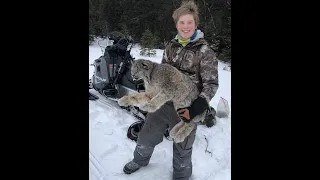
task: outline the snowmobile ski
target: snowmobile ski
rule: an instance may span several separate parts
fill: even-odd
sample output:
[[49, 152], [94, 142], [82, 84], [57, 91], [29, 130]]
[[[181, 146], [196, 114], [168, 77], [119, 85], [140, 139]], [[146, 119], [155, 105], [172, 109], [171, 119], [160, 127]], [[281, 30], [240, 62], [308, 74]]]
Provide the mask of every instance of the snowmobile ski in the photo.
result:
[[89, 92], [89, 100], [95, 101], [95, 100], [99, 99], [99, 97]]

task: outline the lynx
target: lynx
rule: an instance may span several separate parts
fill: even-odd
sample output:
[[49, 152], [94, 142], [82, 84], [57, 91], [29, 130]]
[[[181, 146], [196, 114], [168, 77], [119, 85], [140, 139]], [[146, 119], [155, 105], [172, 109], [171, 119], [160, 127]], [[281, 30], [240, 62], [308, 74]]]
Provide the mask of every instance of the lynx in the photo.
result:
[[[120, 106], [124, 106], [133, 105], [139, 107], [142, 111], [153, 112], [157, 110], [168, 101], [172, 101], [175, 109], [183, 108], [190, 106], [193, 101], [197, 98], [200, 92], [197, 87], [192, 81], [189, 76], [185, 75], [172, 65], [166, 64], [160, 64], [153, 62], [149, 60], [142, 59], [138, 59], [133, 62], [131, 69], [131, 74], [133, 79], [143, 79], [145, 86], [145, 92], [141, 92], [125, 96], [119, 99], [118, 103]], [[169, 134], [173, 139], [176, 143], [183, 142], [185, 138], [190, 134], [194, 127], [196, 122], [202, 121], [204, 119], [206, 112], [205, 112], [192, 119], [191, 123], [186, 123], [182, 120], [172, 128]]]

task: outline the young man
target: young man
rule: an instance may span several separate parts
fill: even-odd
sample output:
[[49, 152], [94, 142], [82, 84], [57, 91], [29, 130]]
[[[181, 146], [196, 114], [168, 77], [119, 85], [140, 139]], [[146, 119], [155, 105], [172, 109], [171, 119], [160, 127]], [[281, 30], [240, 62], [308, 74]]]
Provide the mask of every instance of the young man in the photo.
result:
[[[165, 48], [162, 63], [166, 63], [171, 64], [190, 77], [198, 87], [201, 92], [199, 96], [190, 107], [182, 108], [176, 111], [173, 107], [172, 103], [168, 102], [154, 113], [148, 113], [145, 123], [139, 134], [136, 147], [134, 153], [134, 159], [126, 164], [123, 170], [125, 173], [130, 174], [138, 170], [142, 166], [147, 166], [154, 150], [155, 146], [163, 141], [163, 136], [168, 124], [170, 129], [182, 120], [186, 122], [191, 122], [192, 118], [208, 109], [209, 103], [216, 93], [218, 86], [218, 61], [214, 52], [204, 39], [204, 35], [197, 27], [199, 23], [198, 10], [197, 6], [192, 2], [186, 2], [173, 12], [173, 17], [178, 34]], [[181, 143], [173, 143], [173, 180], [188, 180], [192, 174], [192, 147], [195, 140], [196, 131], [197, 127], [195, 127], [188, 137]]]

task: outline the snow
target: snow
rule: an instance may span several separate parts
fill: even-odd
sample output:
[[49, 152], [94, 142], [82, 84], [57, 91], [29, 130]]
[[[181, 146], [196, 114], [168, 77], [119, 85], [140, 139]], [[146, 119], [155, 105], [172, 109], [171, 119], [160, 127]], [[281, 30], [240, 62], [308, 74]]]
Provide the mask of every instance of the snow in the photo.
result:
[[[89, 91], [97, 95], [101, 98], [96, 101], [89, 101], [89, 174], [90, 180], [168, 180], [172, 179], [172, 142], [164, 138], [162, 143], [156, 146], [149, 165], [130, 175], [124, 174], [122, 170], [124, 165], [133, 158], [133, 153], [136, 143], [127, 138], [126, 133], [129, 126], [137, 120], [126, 111], [120, 108], [116, 102], [104, 98], [93, 90]], [[192, 162], [193, 164], [193, 173], [191, 180], [231, 180], [231, 113], [228, 118], [217, 118], [217, 124], [209, 129], [204, 125], [198, 125], [197, 133], [193, 148]], [[231, 72], [223, 70], [226, 64], [219, 62], [219, 81], [220, 85], [216, 95], [210, 102], [210, 105], [216, 109], [221, 96], [227, 100], [231, 107]], [[154, 57], [143, 57], [139, 55], [139, 46], [134, 46], [130, 54], [137, 59], [140, 58], [148, 59], [157, 62], [161, 62], [163, 50], [157, 49], [157, 55]], [[99, 45], [96, 43], [89, 47], [89, 64], [93, 63], [94, 59], [98, 58], [103, 54]], [[89, 78], [91, 78], [93, 73], [93, 66], [89, 66]], [[207, 144], [205, 137], [208, 139], [208, 146], [207, 150], [212, 153], [205, 153]], [[98, 43], [104, 47], [107, 43], [105, 41]]]

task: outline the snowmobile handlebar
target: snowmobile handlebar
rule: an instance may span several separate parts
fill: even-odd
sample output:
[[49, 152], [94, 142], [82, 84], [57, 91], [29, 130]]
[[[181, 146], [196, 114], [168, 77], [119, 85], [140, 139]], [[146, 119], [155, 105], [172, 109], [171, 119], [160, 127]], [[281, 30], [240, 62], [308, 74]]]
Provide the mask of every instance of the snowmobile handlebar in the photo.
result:
[[132, 39], [128, 38], [122, 38], [116, 42], [115, 40], [114, 43], [114, 44], [106, 48], [110, 48], [112, 50], [119, 50], [121, 52], [129, 51], [131, 50], [131, 46], [128, 50], [129, 45], [133, 43]]

